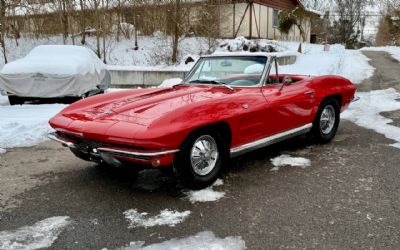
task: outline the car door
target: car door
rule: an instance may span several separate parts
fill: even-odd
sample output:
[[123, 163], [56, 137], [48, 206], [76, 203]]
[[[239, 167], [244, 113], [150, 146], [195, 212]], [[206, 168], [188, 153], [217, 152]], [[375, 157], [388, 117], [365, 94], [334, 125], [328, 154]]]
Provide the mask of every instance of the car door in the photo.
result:
[[262, 92], [266, 100], [267, 104], [266, 115], [265, 114], [266, 121], [265, 121], [267, 132], [270, 135], [298, 128], [308, 124], [312, 123], [312, 115], [316, 100], [315, 99], [315, 91], [308, 87], [309, 81], [305, 80], [291, 83], [284, 83], [283, 79], [285, 75], [279, 75], [277, 59], [274, 59], [272, 67], [269, 76], [270, 81], [265, 84], [262, 88]]

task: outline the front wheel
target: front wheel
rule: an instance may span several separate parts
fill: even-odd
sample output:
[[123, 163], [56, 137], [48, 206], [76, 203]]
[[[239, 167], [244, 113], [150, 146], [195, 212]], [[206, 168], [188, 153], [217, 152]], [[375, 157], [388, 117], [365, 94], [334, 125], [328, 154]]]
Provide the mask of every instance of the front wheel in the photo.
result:
[[182, 145], [180, 151], [176, 156], [174, 162], [174, 171], [185, 186], [192, 189], [202, 189], [214, 183], [219, 176], [228, 156], [226, 148], [227, 148], [221, 135], [217, 132], [209, 130], [203, 130], [189, 136]]
[[315, 120], [314, 120], [312, 129], [311, 134], [315, 139], [319, 143], [328, 143], [335, 137], [340, 121], [340, 106], [338, 101], [332, 97], [328, 99], [324, 100], [321, 104], [316, 116]]

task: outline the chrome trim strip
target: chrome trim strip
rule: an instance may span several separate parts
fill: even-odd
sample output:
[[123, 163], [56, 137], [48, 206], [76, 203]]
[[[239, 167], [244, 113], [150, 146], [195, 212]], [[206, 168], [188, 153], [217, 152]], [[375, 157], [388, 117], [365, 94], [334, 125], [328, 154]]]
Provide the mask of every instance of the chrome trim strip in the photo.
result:
[[161, 156], [165, 155], [172, 154], [179, 152], [179, 150], [170, 150], [154, 152], [138, 152], [123, 150], [111, 148], [103, 147], [97, 148], [97, 150], [101, 152], [102, 152], [121, 154], [133, 157], [146, 157]]
[[312, 127], [312, 124], [308, 124], [301, 127], [293, 129], [280, 133], [261, 139], [252, 142], [233, 148], [231, 148], [230, 153], [231, 157], [235, 157], [248, 152], [265, 147], [292, 137], [298, 136], [299, 135], [304, 134], [310, 131]]
[[76, 148], [75, 144], [69, 141], [65, 140], [60, 137], [55, 133], [53, 132], [48, 134], [48, 138], [55, 141], [60, 143], [70, 148]]

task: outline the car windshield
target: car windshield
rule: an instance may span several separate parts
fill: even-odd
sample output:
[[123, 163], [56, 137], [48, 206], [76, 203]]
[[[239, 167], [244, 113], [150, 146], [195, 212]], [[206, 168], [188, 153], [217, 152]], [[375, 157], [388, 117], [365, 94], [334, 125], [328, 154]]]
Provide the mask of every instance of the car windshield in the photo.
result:
[[254, 86], [259, 84], [266, 64], [268, 60], [268, 58], [264, 56], [239, 56], [219, 57], [202, 57], [192, 70], [185, 82], [191, 84], [218, 84], [232, 86]]

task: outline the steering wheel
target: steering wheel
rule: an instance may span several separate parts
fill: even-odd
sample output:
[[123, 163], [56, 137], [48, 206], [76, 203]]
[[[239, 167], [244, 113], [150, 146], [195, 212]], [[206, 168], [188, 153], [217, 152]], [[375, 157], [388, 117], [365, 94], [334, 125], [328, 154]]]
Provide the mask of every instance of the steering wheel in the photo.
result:
[[238, 86], [252, 86], [258, 84], [253, 82], [254, 81], [243, 79], [240, 80], [236, 80], [230, 83], [229, 85]]

